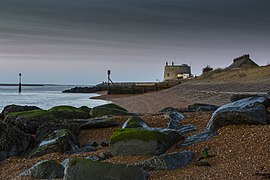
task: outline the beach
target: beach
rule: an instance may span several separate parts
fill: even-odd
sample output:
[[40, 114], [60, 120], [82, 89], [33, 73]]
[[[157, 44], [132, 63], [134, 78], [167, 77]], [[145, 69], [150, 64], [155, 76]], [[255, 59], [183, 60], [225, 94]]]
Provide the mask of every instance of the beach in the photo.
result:
[[[149, 175], [149, 179], [261, 179], [268, 176], [270, 172], [269, 151], [270, 147], [269, 140], [269, 135], [270, 125], [252, 125], [241, 124], [237, 125], [229, 125], [219, 128], [216, 135], [212, 138], [187, 147], [172, 146], [166, 153], [181, 152], [188, 150], [194, 151], [194, 156], [193, 161], [186, 167], [174, 170], [161, 170], [147, 171]], [[195, 103], [206, 103], [220, 106], [225, 104], [231, 102], [231, 96], [237, 94], [249, 94], [266, 95], [270, 90], [269, 81], [257, 82], [259, 81], [235, 82], [236, 81], [222, 82], [213, 80], [210, 82], [198, 80], [184, 82], [175, 87], [165, 90], [155, 92], [136, 95], [107, 95], [106, 92], [99, 92], [100, 96], [93, 98], [98, 99], [108, 100], [125, 108], [129, 111], [138, 113], [145, 122], [151, 127], [166, 128], [169, 121], [167, 113], [160, 112], [163, 108], [170, 107], [181, 109]], [[99, 147], [95, 152], [87, 152], [70, 155], [59, 153], [52, 153], [30, 159], [23, 157], [12, 157], [0, 162], [0, 179], [33, 179], [30, 177], [20, 177], [19, 174], [24, 170], [31, 167], [36, 163], [42, 160], [51, 159], [60, 163], [68, 158], [86, 157], [92, 155], [97, 156], [101, 153], [107, 153], [110, 151], [108, 147]], [[109, 141], [113, 133], [122, 126], [129, 116], [116, 116], [115, 119], [119, 122], [119, 126], [113, 127], [101, 128], [82, 130], [78, 136], [79, 143], [82, 145], [94, 141], [98, 143], [102, 141]], [[191, 136], [205, 131], [206, 126], [211, 118], [213, 111], [205, 112], [185, 112], [181, 113], [186, 117], [179, 123], [182, 125], [192, 124], [197, 127], [197, 131], [193, 132], [189, 132], [186, 136]], [[153, 156], [115, 156], [102, 161], [114, 164], [133, 164], [150, 158]], [[209, 166], [197, 166], [197, 160], [205, 148], [209, 148], [209, 153], [214, 156], [208, 159]]]

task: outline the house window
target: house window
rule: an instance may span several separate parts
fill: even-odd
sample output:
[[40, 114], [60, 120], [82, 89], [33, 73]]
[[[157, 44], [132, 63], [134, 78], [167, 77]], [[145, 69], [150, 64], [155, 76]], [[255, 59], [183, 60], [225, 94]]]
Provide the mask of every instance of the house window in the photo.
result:
[[167, 76], [169, 76], [169, 73], [167, 73]]

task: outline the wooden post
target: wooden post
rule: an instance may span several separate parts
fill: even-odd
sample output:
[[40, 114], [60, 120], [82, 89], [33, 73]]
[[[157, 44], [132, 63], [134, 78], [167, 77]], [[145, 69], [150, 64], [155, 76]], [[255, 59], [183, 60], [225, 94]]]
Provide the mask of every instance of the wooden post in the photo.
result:
[[110, 73], [111, 73], [109, 69], [107, 72], [108, 78], [108, 82], [107, 83], [108, 89], [107, 93], [108, 95], [111, 94], [110, 89]]
[[22, 89], [21, 77], [21, 73], [19, 73], [19, 95], [21, 93]]

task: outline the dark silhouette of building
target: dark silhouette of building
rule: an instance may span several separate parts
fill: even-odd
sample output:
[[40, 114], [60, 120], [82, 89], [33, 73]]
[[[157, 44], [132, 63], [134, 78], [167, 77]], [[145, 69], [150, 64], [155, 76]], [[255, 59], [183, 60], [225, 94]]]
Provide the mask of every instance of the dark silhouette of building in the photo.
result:
[[249, 54], [245, 54], [245, 55], [238, 57], [234, 59], [232, 64], [226, 69], [230, 70], [235, 69], [250, 68], [259, 67], [259, 65], [254, 62], [254, 61], [250, 59], [250, 55]]

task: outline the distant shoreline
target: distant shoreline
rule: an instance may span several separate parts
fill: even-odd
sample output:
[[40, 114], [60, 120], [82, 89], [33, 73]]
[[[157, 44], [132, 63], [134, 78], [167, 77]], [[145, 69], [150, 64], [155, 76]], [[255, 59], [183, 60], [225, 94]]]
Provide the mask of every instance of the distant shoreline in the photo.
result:
[[[62, 85], [50, 84], [22, 84], [22, 86], [60, 86]], [[4, 84], [0, 84], [0, 86], [18, 86], [18, 84], [6, 84], [2, 83]]]

